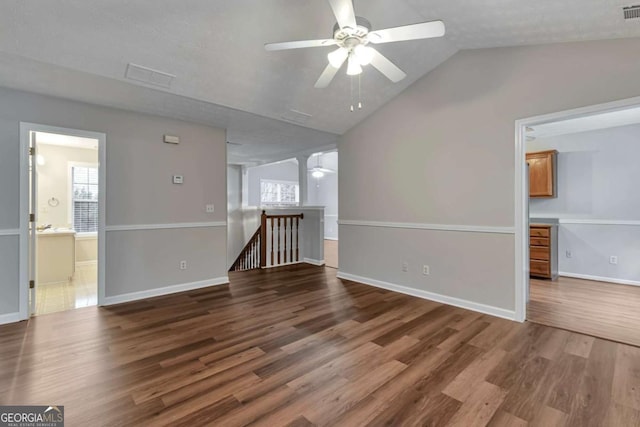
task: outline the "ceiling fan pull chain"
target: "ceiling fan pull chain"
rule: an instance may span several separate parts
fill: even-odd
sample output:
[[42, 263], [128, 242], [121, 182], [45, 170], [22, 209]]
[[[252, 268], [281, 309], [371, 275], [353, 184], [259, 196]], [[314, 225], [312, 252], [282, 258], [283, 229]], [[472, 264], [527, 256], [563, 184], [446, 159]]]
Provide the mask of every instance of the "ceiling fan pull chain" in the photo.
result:
[[358, 109], [362, 109], [361, 94], [361, 74], [359, 74], [358, 77]]
[[350, 103], [351, 101], [350, 111], [353, 112], [354, 110], [354, 105], [353, 88], [353, 76], [351, 76], [350, 79]]

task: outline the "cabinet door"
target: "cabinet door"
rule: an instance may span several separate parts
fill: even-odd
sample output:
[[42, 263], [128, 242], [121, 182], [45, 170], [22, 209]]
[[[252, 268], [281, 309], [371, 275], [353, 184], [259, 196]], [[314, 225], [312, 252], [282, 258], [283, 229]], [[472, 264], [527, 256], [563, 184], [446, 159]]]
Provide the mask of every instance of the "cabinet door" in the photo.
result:
[[554, 197], [554, 164], [553, 166], [554, 156], [552, 153], [533, 153], [531, 154], [527, 154], [527, 162], [529, 166], [529, 183], [530, 197]]

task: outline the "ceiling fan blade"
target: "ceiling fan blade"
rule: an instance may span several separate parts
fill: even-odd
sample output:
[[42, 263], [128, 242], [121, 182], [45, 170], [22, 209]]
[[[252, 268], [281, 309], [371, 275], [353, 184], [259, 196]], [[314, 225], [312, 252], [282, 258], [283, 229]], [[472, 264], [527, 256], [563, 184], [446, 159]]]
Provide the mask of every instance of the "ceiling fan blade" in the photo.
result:
[[336, 41], [333, 39], [323, 39], [319, 40], [292, 41], [287, 42], [271, 43], [265, 44], [265, 50], [270, 51], [293, 49], [303, 48], [318, 47], [331, 46], [336, 44]]
[[352, 0], [328, 0], [338, 23], [341, 28], [347, 27], [355, 29], [357, 26], [356, 20], [355, 13], [353, 6]]
[[320, 171], [324, 173], [335, 173], [335, 170], [330, 169], [322, 167], [315, 167], [314, 170]]
[[445, 32], [445, 26], [443, 21], [430, 21], [432, 22], [427, 22], [403, 26], [379, 30], [370, 32], [368, 39], [370, 42], [375, 44], [410, 40], [440, 37], [444, 36]]
[[337, 73], [339, 69], [330, 64], [329, 63], [323, 72], [318, 79], [314, 86], [314, 87], [319, 89], [327, 87], [331, 82]]
[[372, 59], [370, 63], [373, 66], [394, 83], [398, 82], [406, 77], [406, 74], [388, 59], [377, 51], [376, 49], [371, 48], [372, 52]]

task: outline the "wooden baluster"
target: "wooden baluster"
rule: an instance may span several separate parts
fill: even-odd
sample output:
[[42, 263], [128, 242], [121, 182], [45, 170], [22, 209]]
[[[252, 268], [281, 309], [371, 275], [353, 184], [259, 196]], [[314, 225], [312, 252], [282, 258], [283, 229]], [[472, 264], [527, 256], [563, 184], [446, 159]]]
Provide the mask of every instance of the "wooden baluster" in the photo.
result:
[[284, 240], [283, 263], [286, 263], [287, 261], [287, 217], [283, 218], [284, 227], [283, 240]]
[[271, 224], [271, 265], [273, 266], [275, 262], [274, 248], [275, 248], [274, 244], [274, 240], [275, 236], [274, 229], [275, 220], [274, 218], [270, 218]]
[[282, 218], [278, 217], [278, 221], [277, 230], [278, 230], [277, 237], [277, 264], [280, 265], [281, 263], [281, 250], [280, 246], [281, 236], [281, 219]]
[[289, 255], [290, 262], [294, 262], [293, 255], [293, 243], [294, 245], [293, 237], [293, 233], [294, 219], [292, 216], [290, 219], [290, 257]]
[[263, 209], [261, 216], [260, 240], [260, 267], [265, 267], [267, 258], [266, 255], [266, 247], [267, 241], [266, 237], [267, 231], [267, 222], [266, 213]]
[[300, 219], [298, 218], [296, 218], [296, 261], [299, 261], [299, 224]]

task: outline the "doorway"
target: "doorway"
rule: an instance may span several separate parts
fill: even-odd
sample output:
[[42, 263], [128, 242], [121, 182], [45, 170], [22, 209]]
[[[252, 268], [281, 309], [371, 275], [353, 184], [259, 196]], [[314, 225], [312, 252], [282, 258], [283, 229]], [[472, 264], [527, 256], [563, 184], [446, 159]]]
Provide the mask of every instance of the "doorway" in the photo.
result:
[[21, 123], [21, 258], [20, 263], [22, 291], [20, 295], [21, 318], [25, 319], [29, 317], [102, 304], [104, 293], [105, 169], [105, 134], [26, 123]]
[[517, 121], [516, 164], [516, 276], [518, 280], [516, 310], [519, 320], [527, 320], [572, 331], [640, 346], [640, 312], [636, 309], [640, 304], [640, 273], [636, 261], [640, 248], [640, 197], [634, 189], [640, 174], [634, 160], [640, 149], [636, 136], [640, 129], [640, 97]]
[[338, 238], [338, 152], [334, 150], [332, 151], [315, 153], [310, 156], [307, 162], [308, 176], [308, 204], [314, 206], [324, 206], [324, 254], [325, 266], [336, 269], [339, 267]]

